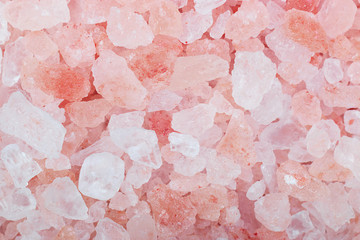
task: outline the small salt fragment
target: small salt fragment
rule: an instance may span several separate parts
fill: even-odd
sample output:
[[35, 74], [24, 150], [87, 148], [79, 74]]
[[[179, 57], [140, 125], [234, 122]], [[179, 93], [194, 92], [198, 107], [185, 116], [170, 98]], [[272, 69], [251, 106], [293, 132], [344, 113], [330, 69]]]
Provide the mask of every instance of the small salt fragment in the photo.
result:
[[154, 39], [154, 35], [151, 30], [144, 18], [141, 15], [134, 12], [129, 8], [124, 7], [120, 8], [112, 7], [109, 14], [107, 24], [107, 28], [106, 30], [109, 38], [114, 45], [131, 49], [135, 49], [140, 46], [146, 46], [150, 44]]
[[183, 89], [196, 86], [204, 82], [208, 82], [214, 79], [224, 77], [228, 75], [229, 67], [229, 63], [220, 57], [212, 54], [206, 54], [204, 55], [180, 57], [175, 61], [174, 71], [170, 79], [170, 88], [176, 90]]
[[267, 142], [259, 141], [260, 142], [255, 142], [254, 144], [256, 151], [257, 154], [256, 155], [257, 162], [261, 162], [266, 165], [271, 165], [275, 164], [276, 160], [275, 153], [274, 155], [273, 149], [271, 144]]
[[246, 196], [249, 200], [253, 201], [257, 200], [264, 195], [266, 188], [266, 186], [264, 180], [260, 180], [252, 184], [248, 190], [246, 194]]
[[290, 239], [295, 239], [302, 235], [307, 233], [313, 229], [314, 229], [314, 227], [309, 215], [309, 211], [303, 210], [291, 216], [291, 222], [286, 231], [289, 238]]
[[93, 240], [119, 240], [117, 239], [126, 240], [130, 240], [130, 238], [129, 234], [125, 229], [124, 227], [115, 222], [109, 218], [105, 218], [101, 219], [98, 223], [95, 229], [96, 231], [96, 235]]
[[281, 62], [278, 67], [278, 74], [286, 81], [291, 84], [295, 85], [300, 83], [305, 80], [310, 80], [314, 78], [318, 72], [318, 68], [313, 65], [309, 63], [297, 62], [291, 63], [285, 62]]
[[334, 154], [334, 158], [337, 163], [342, 166], [351, 170], [355, 177], [359, 180], [360, 180], [360, 151], [359, 153], [360, 146], [360, 142], [357, 138], [344, 136], [339, 140], [339, 142], [335, 149]]
[[132, 166], [127, 170], [126, 177], [126, 182], [130, 183], [135, 189], [136, 189], [140, 188], [143, 184], [147, 183], [151, 177], [152, 173], [152, 168], [134, 162]]
[[[4, 15], [5, 14], [0, 14], [0, 45], [6, 44], [4, 43], [9, 40], [10, 36], [10, 31], [8, 29], [8, 23]], [[0, 12], [3, 13], [5, 4], [1, 2], [0, 5]]]
[[199, 153], [197, 156], [193, 157], [186, 157], [180, 153], [174, 152], [177, 153], [172, 155], [174, 168], [174, 171], [185, 176], [193, 176], [198, 173], [205, 169], [206, 163], [208, 159], [212, 157], [216, 154], [214, 150], [212, 149], [201, 148]]
[[29, 181], [35, 176], [41, 172], [42, 170], [38, 164], [27, 154], [21, 151], [18, 145], [14, 144], [10, 144], [5, 147], [1, 150], [1, 158], [7, 170], [11, 176], [13, 180], [15, 187], [19, 188], [27, 186]]
[[94, 0], [90, 1], [84, 0], [74, 0], [69, 3], [69, 5], [71, 17], [72, 22], [79, 23], [90, 24], [94, 24], [106, 22], [107, 17], [109, 13], [111, 7], [116, 5], [114, 1], [112, 0]]
[[207, 179], [206, 174], [202, 173], [198, 173], [193, 176], [184, 176], [180, 174], [176, 173], [171, 173], [170, 178], [171, 180], [169, 184], [168, 183], [169, 188], [175, 191], [185, 193], [192, 192], [200, 188], [203, 188], [209, 185], [207, 181]]
[[174, 109], [181, 101], [182, 97], [178, 95], [174, 92], [167, 90], [161, 90], [161, 91], [154, 93], [152, 96], [147, 109], [148, 112], [154, 112], [162, 110], [166, 111], [170, 111]]
[[200, 150], [200, 148], [199, 141], [190, 135], [182, 134], [174, 132], [170, 133], [168, 139], [169, 137], [170, 147], [171, 151], [175, 151], [180, 153], [187, 157], [194, 157], [198, 155]]
[[324, 235], [320, 230], [316, 229], [313, 230], [304, 235], [303, 240], [326, 240], [326, 239]]
[[139, 199], [131, 185], [130, 183], [124, 182], [121, 187], [121, 192], [117, 192], [114, 197], [112, 197], [110, 201], [109, 208], [114, 209], [119, 211], [123, 211], [130, 207], [134, 206], [138, 203]]
[[213, 9], [217, 8], [224, 4], [227, 1], [225, 0], [196, 0], [194, 1], [195, 5], [195, 9], [198, 13], [202, 14], [206, 14], [211, 13]]
[[80, 171], [79, 180], [79, 190], [82, 194], [96, 199], [103, 200], [107, 200], [113, 197], [115, 193], [119, 191], [121, 185], [124, 179], [124, 174], [125, 168], [123, 160], [116, 156], [110, 153], [104, 152], [102, 153], [96, 153], [89, 156], [85, 159]]
[[107, 207], [107, 203], [103, 201], [97, 201], [89, 207], [89, 218], [84, 221], [91, 223], [96, 222], [97, 222], [101, 219], [103, 219], [105, 215], [105, 212]]
[[134, 112], [129, 112], [116, 115], [117, 114], [112, 115], [109, 121], [108, 126], [109, 131], [115, 130], [115, 129], [119, 128], [136, 127], [141, 128], [144, 122], [144, 118], [146, 113], [142, 111], [132, 111]]
[[3, 105], [0, 111], [0, 130], [12, 136], [19, 138], [38, 151], [50, 157], [58, 157], [61, 151], [66, 131], [62, 125], [51, 117], [48, 113], [32, 105], [21, 92], [15, 92], [10, 97], [7, 103]]
[[[142, 214], [140, 215], [136, 215], [129, 219], [129, 220], [126, 225], [127, 230], [129, 234], [131, 240], [156, 240], [157, 236], [155, 222], [151, 215], [147, 214]], [[138, 230], [141, 229], [141, 231]]]
[[[236, 103], [240, 106], [246, 109], [253, 109], [260, 105], [262, 99], [265, 93], [269, 91], [275, 79], [276, 71], [276, 66], [270, 59], [265, 56], [263, 52], [236, 52], [235, 63], [234, 68], [232, 72], [232, 76], [233, 90], [232, 95]], [[250, 88], [253, 90], [251, 91], [247, 90]]]
[[231, 15], [231, 13], [229, 10], [221, 14], [217, 17], [216, 21], [212, 27], [209, 34], [210, 34], [211, 37], [215, 39], [219, 39], [224, 35], [227, 22]]
[[230, 184], [234, 180], [241, 174], [241, 166], [232, 159], [227, 158], [221, 155], [217, 155], [216, 154], [212, 155], [207, 159], [206, 168], [206, 178], [208, 182], [212, 184], [216, 184], [226, 186]]
[[143, 215], [150, 214], [151, 210], [149, 204], [145, 201], [139, 201], [136, 205], [131, 207], [127, 208], [126, 212], [126, 216], [130, 219], [135, 216], [139, 215]]
[[47, 186], [45, 190], [42, 194], [42, 196], [45, 202], [45, 207], [50, 211], [64, 217], [69, 219], [80, 220], [84, 220], [88, 218], [88, 209], [81, 195], [75, 185], [68, 176], [61, 178], [56, 178], [51, 184]]
[[321, 119], [322, 111], [320, 105], [320, 101], [315, 95], [305, 89], [294, 94], [293, 99], [292, 97], [291, 107], [294, 115], [302, 125], [312, 125], [319, 121]]
[[214, 123], [214, 119], [216, 111], [214, 107], [210, 105], [204, 104], [199, 104], [194, 107], [190, 108], [174, 113], [172, 119], [171, 126], [174, 130], [184, 134], [188, 134], [197, 137], [204, 133], [204, 132], [212, 127]]
[[255, 202], [255, 216], [257, 220], [261, 223], [267, 228], [272, 231], [277, 232], [285, 231], [289, 225], [291, 221], [290, 209], [290, 205], [289, 200], [287, 195], [283, 193], [272, 193], [266, 195]]
[[56, 158], [47, 158], [45, 163], [45, 167], [48, 169], [52, 169], [55, 171], [60, 171], [62, 170], [71, 169], [71, 166], [69, 158], [65, 155], [64, 154], [60, 154], [60, 157], [55, 159]]
[[54, 56], [56, 55], [58, 51], [58, 47], [44, 31], [37, 31], [35, 32], [31, 32], [26, 35], [25, 34], [24, 40], [27, 51], [28, 50], [34, 54], [36, 58], [40, 61], [44, 61], [48, 59], [49, 57]]
[[331, 145], [330, 137], [326, 131], [315, 126], [311, 126], [313, 127], [308, 131], [306, 138], [307, 150], [313, 157], [320, 158], [324, 156], [326, 152], [330, 149]]
[[210, 28], [213, 23], [213, 19], [211, 14], [207, 14], [203, 15], [198, 13], [192, 9], [192, 10], [182, 13], [181, 20], [182, 18], [183, 32], [180, 36], [179, 39], [182, 43], [187, 44], [191, 43], [201, 38], [206, 31]]
[[220, 113], [224, 113], [228, 115], [231, 115], [233, 110], [233, 106], [231, 104], [219, 91], [215, 91], [213, 97], [210, 99], [209, 104], [215, 106], [217, 112]]
[[353, 134], [360, 135], [360, 111], [354, 110], [347, 110], [344, 114], [344, 120], [345, 130], [349, 133]]
[[277, 3], [273, 1], [269, 1], [266, 6], [268, 10], [269, 14], [269, 24], [268, 28], [271, 29], [277, 28], [279, 26], [284, 22], [284, 18], [285, 12], [284, 8]]
[[319, 89], [319, 98], [323, 101], [326, 106], [331, 107], [336, 107], [355, 108], [359, 108], [360, 106], [360, 86], [354, 85], [331, 85], [329, 84], [324, 86]]
[[325, 78], [330, 84], [334, 84], [340, 81], [344, 76], [340, 60], [332, 58], [326, 58], [323, 65], [323, 70]]
[[360, 84], [360, 62], [358, 61], [354, 62], [352, 62], [348, 68], [347, 73], [348, 77], [350, 78], [350, 82], [354, 84]]

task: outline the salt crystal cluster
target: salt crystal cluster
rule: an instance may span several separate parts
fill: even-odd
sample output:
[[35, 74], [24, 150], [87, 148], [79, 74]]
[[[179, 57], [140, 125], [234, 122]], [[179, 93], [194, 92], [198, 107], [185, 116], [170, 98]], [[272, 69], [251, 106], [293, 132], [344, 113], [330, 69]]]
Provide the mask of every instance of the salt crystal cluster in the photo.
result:
[[203, 240], [266, 240], [270, 239], [311, 240], [360, 239], [360, 20], [360, 2], [356, 0], [73, 0], [1, 0], [0, 8], [0, 239], [31, 240], [118, 240]]

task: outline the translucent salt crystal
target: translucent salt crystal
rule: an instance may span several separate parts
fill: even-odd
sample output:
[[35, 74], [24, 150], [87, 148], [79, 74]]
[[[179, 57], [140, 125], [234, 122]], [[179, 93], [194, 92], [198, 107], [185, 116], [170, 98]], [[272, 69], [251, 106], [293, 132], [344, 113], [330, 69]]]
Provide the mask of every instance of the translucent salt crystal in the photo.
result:
[[314, 156], [313, 156], [308, 152], [306, 144], [307, 144], [306, 140], [304, 139], [302, 140], [301, 140], [294, 145], [290, 147], [290, 150], [288, 154], [288, 158], [291, 160], [301, 163], [310, 162], [316, 159], [315, 158]]
[[260, 180], [252, 184], [248, 190], [246, 194], [246, 197], [250, 200], [254, 201], [258, 199], [264, 195], [266, 188], [266, 186], [264, 180]]
[[275, 164], [276, 160], [275, 154], [274, 154], [272, 146], [270, 143], [266, 142], [258, 141], [260, 142], [255, 142], [254, 144], [256, 151], [257, 154], [256, 155], [257, 162], [262, 162], [262, 163], [267, 165], [271, 165]]
[[[147, 94], [147, 90], [142, 86], [140, 82], [129, 68], [124, 58], [120, 57], [110, 50], [107, 50], [102, 52], [95, 62], [92, 68], [94, 79], [94, 85], [97, 90], [104, 98], [110, 102], [125, 108], [140, 110], [145, 107], [144, 104], [145, 98]], [[110, 71], [107, 69], [113, 69]]]
[[187, 44], [191, 43], [201, 38], [204, 33], [210, 28], [213, 23], [213, 19], [211, 14], [206, 14], [204, 15], [200, 14], [193, 10], [190, 10], [190, 11], [182, 13], [182, 15], [183, 33], [180, 35], [179, 39], [182, 43]]
[[209, 33], [211, 37], [215, 39], [219, 39], [224, 35], [225, 31], [226, 24], [231, 15], [231, 12], [228, 10], [218, 16]]
[[158, 139], [155, 132], [152, 130], [148, 130], [141, 128], [132, 127], [128, 128], [118, 128], [110, 132], [111, 139], [119, 148], [128, 154], [133, 161], [137, 162], [146, 166], [151, 167], [156, 169], [160, 167], [162, 163], [160, 150], [158, 144]]
[[79, 240], [83, 240], [90, 239], [90, 235], [94, 232], [95, 228], [93, 223], [87, 223], [83, 221], [77, 221], [74, 225], [74, 231]]
[[4, 147], [1, 151], [1, 158], [7, 170], [11, 176], [13, 180], [15, 187], [21, 188], [22, 187], [26, 187], [31, 179], [42, 171], [39, 165], [28, 155], [20, 150], [19, 146], [15, 144], [11, 144]]
[[[260, 105], [262, 99], [265, 93], [266, 93], [270, 90], [275, 78], [276, 72], [276, 66], [270, 59], [265, 56], [263, 52], [236, 52], [235, 63], [234, 68], [232, 72], [232, 76], [233, 90], [232, 95], [236, 103], [240, 106], [246, 109], [253, 109]], [[247, 91], [250, 87], [253, 91]]]
[[269, 24], [268, 28], [271, 29], [277, 28], [277, 27], [281, 25], [284, 21], [285, 10], [277, 3], [272, 1], [268, 1], [266, 5], [267, 8], [269, 13]]
[[234, 224], [238, 222], [240, 220], [241, 214], [237, 206], [233, 206], [225, 208], [225, 220], [227, 224]]
[[241, 174], [241, 166], [232, 159], [230, 159], [221, 155], [217, 155], [215, 154], [211, 156], [211, 157], [207, 159], [206, 168], [206, 178], [208, 182], [212, 184], [216, 184], [226, 186], [228, 185], [234, 180]]
[[222, 130], [219, 126], [215, 125], [212, 125], [214, 126], [207, 130], [198, 138], [199, 140], [200, 145], [210, 148], [215, 146], [221, 139], [223, 135], [223, 131]]
[[150, 208], [149, 204], [145, 201], [139, 201], [136, 205], [131, 207], [127, 208], [126, 212], [126, 216], [130, 219], [135, 216], [139, 215], [143, 215], [150, 214], [151, 211]]
[[211, 13], [213, 9], [217, 8], [222, 5], [227, 1], [225, 0], [196, 0], [194, 1], [195, 5], [195, 9], [198, 13], [202, 14], [206, 14]]
[[134, 162], [132, 166], [127, 170], [126, 177], [126, 182], [127, 182], [133, 185], [134, 188], [136, 189], [140, 188], [143, 184], [147, 183], [151, 177], [152, 173], [152, 168]]
[[317, 128], [316, 126], [312, 126], [312, 127], [308, 132], [306, 137], [307, 147], [308, 152], [313, 156], [319, 158], [323, 157], [326, 152], [330, 149], [331, 145], [331, 143], [330, 138], [328, 134], [325, 130]]
[[115, 240], [119, 239], [126, 240], [130, 240], [130, 238], [129, 234], [124, 227], [110, 219], [111, 218], [105, 218], [101, 219], [98, 223], [95, 229], [96, 231], [96, 235], [93, 240]]
[[200, 150], [200, 148], [199, 141], [190, 135], [182, 134], [174, 132], [169, 134], [169, 138], [170, 146], [171, 151], [175, 151], [180, 153], [187, 157], [194, 157], [198, 155]]
[[69, 177], [64, 177], [62, 178], [56, 178], [51, 184], [47, 186], [44, 192], [42, 193], [42, 197], [45, 201], [45, 207], [50, 211], [64, 217], [69, 219], [80, 220], [84, 220], [88, 218], [88, 209], [80, 193], [74, 184]]
[[291, 216], [291, 222], [286, 231], [289, 238], [290, 239], [295, 239], [305, 233], [307, 233], [313, 229], [314, 229], [314, 227], [309, 215], [309, 211], [303, 210]]
[[227, 61], [218, 56], [211, 54], [206, 54], [204, 55], [191, 56], [181, 57], [177, 58], [176, 63], [175, 61], [174, 71], [170, 79], [170, 87], [173, 89], [183, 89], [195, 86], [201, 83], [213, 80], [217, 78], [224, 77], [228, 75], [229, 65]]
[[228, 115], [231, 115], [233, 110], [233, 106], [231, 104], [219, 91], [215, 91], [213, 96], [208, 103], [214, 106], [215, 106], [217, 112], [220, 113], [224, 113]]
[[293, 113], [293, 115], [297, 117], [298, 121], [303, 125], [311, 125], [317, 122], [321, 119], [322, 111], [320, 105], [320, 101], [315, 95], [305, 89], [294, 94], [294, 95], [292, 99], [291, 106]]
[[320, 215], [322, 221], [330, 228], [335, 231], [337, 231], [345, 224], [350, 222], [355, 216], [354, 212], [352, 208], [349, 204], [347, 200], [347, 193], [344, 188], [343, 184], [339, 183], [330, 183], [329, 186], [331, 192], [329, 196], [326, 196], [317, 201], [314, 202], [313, 205]]
[[130, 184], [126, 182], [124, 182], [121, 187], [121, 192], [117, 192], [113, 198], [112, 197], [109, 206], [109, 208], [114, 209], [119, 211], [123, 211], [129, 207], [134, 206], [138, 203], [139, 199], [139, 198]]
[[113, 197], [119, 190], [124, 178], [125, 165], [122, 159], [112, 154], [107, 152], [101, 153], [96, 153], [89, 156], [85, 159], [80, 171], [79, 180], [79, 190], [82, 194], [96, 199], [103, 200], [107, 200]]
[[26, 35], [25, 34], [24, 40], [26, 48], [35, 55], [36, 58], [40, 61], [44, 61], [50, 57], [56, 55], [58, 51], [58, 47], [51, 39], [48, 35], [48, 34], [42, 31], [37, 31], [35, 32], [31, 32]]
[[76, 124], [81, 127], [87, 127], [92, 128], [96, 127], [100, 124], [105, 121], [105, 117], [111, 109], [112, 107], [110, 103], [103, 99], [93, 99], [95, 100], [79, 102], [74, 102], [70, 103], [65, 106], [66, 111], [70, 118], [72, 122]]
[[320, 10], [317, 14], [320, 23], [330, 38], [334, 38], [339, 35], [343, 34], [350, 29], [353, 24], [355, 17], [357, 8], [355, 3], [351, 0], [336, 0], [332, 1], [327, 1], [323, 3]]
[[207, 159], [208, 159], [214, 155], [216, 153], [211, 149], [201, 148], [199, 153], [197, 156], [193, 157], [186, 157], [183, 155], [179, 153], [172, 155], [173, 159], [174, 171], [181, 174], [185, 176], [194, 176], [195, 174], [200, 172], [205, 169]]
[[320, 89], [319, 92], [319, 98], [323, 101], [326, 106], [331, 107], [339, 107], [352, 108], [356, 108], [360, 107], [360, 86], [354, 85], [326, 85]]
[[25, 218], [30, 212], [36, 208], [36, 199], [28, 188], [20, 188], [16, 189], [14, 188], [7, 193], [6, 196], [2, 197], [0, 201], [0, 216], [8, 220], [12, 221], [16, 221]]
[[292, 63], [285, 62], [281, 62], [278, 67], [278, 74], [285, 80], [291, 84], [292, 84], [296, 85], [305, 80], [310, 80], [314, 78], [318, 72], [318, 68], [313, 65], [309, 63], [296, 62]]
[[216, 111], [214, 107], [210, 105], [204, 104], [199, 104], [194, 107], [190, 108], [174, 113], [172, 119], [171, 126], [174, 130], [184, 134], [188, 134], [197, 137], [204, 133], [204, 132], [212, 127], [214, 123], [214, 119]]
[[207, 180], [206, 174], [202, 173], [198, 173], [193, 176], [184, 176], [180, 174], [173, 172], [175, 173], [171, 173], [170, 177], [171, 181], [168, 185], [172, 190], [186, 193], [194, 191], [200, 188], [202, 188], [208, 186], [209, 184]]
[[358, 61], [356, 62], [352, 62], [348, 68], [347, 73], [348, 77], [350, 78], [350, 82], [354, 84], [360, 84], [360, 62]]
[[181, 14], [178, 9], [177, 5], [171, 1], [162, 1], [157, 5], [153, 6], [150, 10], [149, 24], [151, 28], [154, 35], [159, 35], [158, 34], [171, 36], [177, 38], [181, 35], [183, 31], [183, 27], [181, 18]]
[[90, 1], [82, 0], [78, 0], [74, 1], [70, 1], [69, 5], [72, 21], [76, 23], [93, 24], [101, 23], [106, 22], [107, 17], [109, 13], [111, 7], [116, 5], [114, 1], [110, 0], [95, 0], [88, 2]]
[[109, 131], [115, 130], [115, 129], [119, 128], [136, 127], [141, 128], [144, 122], [144, 118], [146, 113], [142, 111], [132, 111], [134, 112], [129, 112], [121, 114], [116, 115], [116, 114], [111, 115], [111, 117], [109, 121], [108, 126]]
[[147, 109], [149, 113], [150, 112], [153, 112], [162, 110], [169, 111], [173, 110], [181, 101], [182, 97], [178, 95], [174, 92], [167, 90], [161, 90], [161, 91], [154, 93], [152, 96]]
[[326, 58], [323, 65], [323, 70], [325, 78], [330, 84], [334, 84], [340, 81], [344, 76], [340, 60], [332, 58]]
[[19, 138], [38, 151], [50, 157], [58, 157], [61, 151], [66, 131], [62, 125], [51, 117], [48, 113], [34, 106], [19, 92], [15, 92], [10, 97], [7, 103], [3, 105], [0, 111], [0, 130], [12, 136]]
[[[1, 13], [0, 20], [0, 45], [3, 45], [10, 37], [10, 33], [8, 29], [8, 23], [4, 15], [2, 14]], [[2, 3], [0, 3], [0, 12], [3, 12], [4, 10], [4, 4]]]
[[351, 188], [349, 192], [348, 199], [349, 203], [354, 210], [359, 213], [360, 211], [360, 202], [358, 200], [360, 196], [360, 190], [358, 189], [356, 189], [352, 188], [352, 190]]
[[316, 128], [324, 130], [328, 135], [330, 139], [331, 145], [332, 147], [335, 146], [335, 145], [340, 138], [340, 129], [338, 125], [331, 119], [325, 119], [327, 120], [322, 119], [314, 125]]
[[265, 5], [261, 1], [255, 0], [244, 1], [243, 3], [236, 13], [233, 14], [226, 23], [225, 34], [226, 37], [236, 42], [238, 42], [249, 39], [251, 37], [257, 37], [260, 32], [266, 28], [269, 24], [269, 14]]
[[337, 163], [342, 166], [351, 170], [355, 177], [359, 180], [360, 180], [360, 152], [357, 150], [360, 149], [360, 142], [357, 138], [353, 138], [345, 136], [343, 136], [339, 141], [339, 142], [335, 149], [334, 154], [334, 158]]
[[145, 46], [150, 44], [154, 40], [154, 35], [151, 30], [147, 23], [142, 16], [134, 12], [129, 8], [124, 7], [120, 8], [112, 7], [109, 14], [107, 24], [107, 28], [106, 30], [109, 38], [114, 45], [131, 49], [134, 49], [140, 46]]
[[96, 222], [100, 221], [99, 220], [104, 218], [106, 209], [107, 207], [107, 203], [103, 201], [97, 201], [89, 207], [89, 218], [85, 221], [91, 223]]
[[353, 134], [360, 135], [360, 111], [354, 110], [349, 110], [344, 113], [344, 118], [345, 130], [349, 133]]
[[181, 8], [187, 5], [188, 1], [189, 0], [170, 0], [175, 3], [176, 3], [177, 7], [180, 8]]
[[255, 202], [255, 216], [257, 220], [261, 223], [268, 229], [275, 232], [280, 232], [285, 230], [289, 225], [291, 221], [290, 209], [290, 205], [289, 200], [287, 195], [283, 193], [272, 193], [266, 195]]
[[[141, 215], [137, 215], [130, 218], [126, 225], [127, 230], [130, 236], [130, 240], [156, 240], [157, 236], [155, 222], [150, 214], [143, 214]], [[138, 230], [141, 229], [141, 231]]]
[[324, 235], [320, 230], [316, 229], [313, 230], [304, 235], [303, 240], [326, 240], [325, 236]]

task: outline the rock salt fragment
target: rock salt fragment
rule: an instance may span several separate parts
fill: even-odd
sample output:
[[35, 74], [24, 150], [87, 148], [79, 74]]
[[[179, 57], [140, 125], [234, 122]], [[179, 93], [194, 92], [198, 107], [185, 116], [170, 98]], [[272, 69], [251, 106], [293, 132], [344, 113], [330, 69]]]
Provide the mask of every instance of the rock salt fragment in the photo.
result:
[[181, 101], [183, 98], [174, 92], [167, 90], [161, 90], [161, 91], [154, 93], [152, 96], [148, 106], [148, 112], [154, 112], [163, 110], [166, 111], [170, 111], [174, 109]]
[[144, 118], [146, 114], [144, 111], [132, 111], [134, 112], [129, 112], [116, 115], [116, 114], [111, 115], [111, 117], [109, 121], [108, 126], [109, 131], [115, 130], [115, 129], [119, 128], [136, 127], [141, 128], [144, 122]]
[[217, 153], [211, 149], [201, 148], [199, 153], [197, 156], [193, 157], [186, 157], [180, 153], [174, 152], [176, 154], [172, 154], [173, 159], [174, 171], [181, 174], [185, 176], [193, 176], [198, 173], [205, 169], [206, 163], [209, 158], [213, 157], [213, 155]]
[[350, 79], [350, 82], [354, 84], [360, 84], [360, 62], [358, 61], [354, 62], [352, 62], [348, 68], [347, 73]]
[[109, 218], [105, 218], [101, 219], [98, 223], [95, 229], [96, 231], [96, 235], [93, 240], [119, 240], [117, 239], [126, 240], [130, 240], [130, 238], [129, 234], [125, 229], [125, 228], [120, 225]]
[[52, 169], [55, 171], [59, 171], [69, 169], [71, 169], [71, 166], [69, 158], [66, 155], [62, 154], [61, 153], [59, 158], [47, 158], [45, 162], [45, 167], [48, 169]]
[[331, 145], [330, 137], [326, 131], [315, 126], [311, 126], [313, 127], [308, 131], [306, 138], [307, 147], [307, 151], [313, 156], [317, 158], [320, 158], [324, 156], [326, 152], [330, 149]]
[[322, 115], [322, 112], [320, 104], [320, 100], [312, 93], [306, 90], [302, 90], [294, 94], [294, 95], [291, 102], [291, 107], [294, 115], [302, 125], [310, 125], [314, 124], [320, 120]]
[[248, 190], [246, 194], [246, 197], [250, 200], [254, 201], [258, 199], [263, 196], [264, 192], [265, 194], [266, 186], [264, 180], [260, 180], [252, 184]]
[[225, 0], [196, 0], [194, 1], [195, 5], [195, 9], [198, 13], [202, 14], [206, 14], [211, 13], [213, 9], [217, 8], [222, 5], [227, 1]]
[[208, 182], [212, 184], [216, 184], [226, 186], [232, 183], [241, 173], [241, 166], [232, 159], [230, 159], [221, 155], [217, 155], [215, 154], [213, 155], [207, 159], [206, 168], [206, 178]]
[[[155, 222], [151, 215], [149, 214], [142, 214], [140, 215], [136, 215], [129, 219], [129, 220], [126, 225], [127, 230], [130, 236], [130, 240], [156, 240], [157, 236]], [[141, 231], [138, 230], [141, 229]]]
[[210, 28], [213, 23], [213, 19], [211, 14], [207, 14], [203, 15], [198, 13], [193, 10], [190, 10], [190, 11], [182, 13], [182, 15], [183, 33], [180, 35], [179, 39], [182, 43], [187, 44], [191, 43], [201, 38], [204, 33]]
[[342, 80], [344, 76], [340, 60], [332, 58], [326, 58], [323, 65], [323, 70], [325, 78], [330, 84], [334, 84]]
[[209, 34], [210, 34], [211, 37], [215, 39], [219, 39], [224, 35], [225, 31], [226, 24], [231, 15], [231, 13], [229, 10], [221, 14], [217, 17], [216, 21], [212, 27]]
[[174, 133], [170, 133], [168, 139], [169, 137], [170, 147], [171, 151], [175, 151], [180, 153], [187, 157], [194, 157], [198, 155], [200, 150], [200, 148], [199, 141], [190, 135], [173, 132]]
[[313, 229], [314, 229], [314, 227], [309, 215], [309, 211], [303, 210], [291, 216], [291, 222], [286, 231], [289, 238], [290, 239], [295, 239], [303, 234], [307, 233]]
[[58, 47], [51, 39], [48, 35], [48, 34], [42, 31], [37, 31], [35, 32], [31, 32], [26, 35], [25, 34], [24, 40], [26, 48], [35, 55], [36, 58], [40, 61], [44, 61], [50, 57], [50, 56], [54, 56], [58, 51]]
[[[2, 45], [7, 41], [8, 41], [10, 37], [10, 33], [8, 29], [8, 23], [4, 15], [5, 14], [0, 14], [0, 45]], [[0, 4], [0, 12], [3, 12], [5, 4], [1, 3]]]
[[353, 134], [360, 135], [360, 111], [354, 110], [349, 110], [344, 113], [344, 118], [345, 130], [349, 133]]
[[360, 146], [360, 142], [357, 138], [344, 136], [339, 140], [339, 142], [335, 149], [334, 154], [334, 158], [337, 163], [342, 166], [351, 170], [355, 177], [359, 180], [360, 180], [360, 151], [359, 153]]

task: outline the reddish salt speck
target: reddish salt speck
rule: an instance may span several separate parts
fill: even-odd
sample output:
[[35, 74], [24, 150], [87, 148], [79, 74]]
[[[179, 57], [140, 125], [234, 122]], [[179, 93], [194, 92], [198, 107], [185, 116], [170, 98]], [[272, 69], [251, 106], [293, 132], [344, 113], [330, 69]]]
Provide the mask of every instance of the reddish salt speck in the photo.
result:
[[305, 89], [294, 94], [293, 99], [292, 97], [291, 107], [293, 111], [293, 113], [297, 118], [299, 122], [303, 125], [311, 125], [315, 123], [321, 119], [322, 111], [320, 105], [320, 100], [314, 95]]
[[73, 227], [69, 225], [66, 225], [60, 230], [54, 239], [55, 240], [78, 240], [78, 238], [75, 231]]
[[314, 15], [311, 13], [294, 9], [293, 9], [286, 12], [285, 17], [285, 23], [284, 25], [287, 36], [292, 40], [306, 47], [313, 52], [320, 52], [325, 53], [328, 48], [328, 41], [326, 33], [319, 23], [317, 21]]
[[188, 198], [182, 196], [177, 192], [170, 189], [164, 185], [156, 185], [147, 195], [147, 199], [151, 206], [152, 212], [155, 219], [159, 235], [165, 239], [171, 237], [176, 236], [181, 233], [193, 226], [196, 220], [195, 217], [197, 213], [196, 210]]
[[174, 131], [171, 126], [172, 116], [172, 114], [166, 111], [156, 111], [154, 112], [148, 112], [145, 117], [144, 122], [144, 128], [155, 131], [157, 135], [159, 142], [159, 143], [166, 144], [169, 142], [168, 139], [168, 135], [172, 132]]
[[288, 10], [293, 8], [304, 11], [312, 12], [316, 12], [318, 8], [320, 1], [321, 0], [287, 0], [286, 3], [285, 8]]
[[37, 69], [34, 78], [37, 86], [44, 92], [57, 98], [66, 100], [71, 101], [78, 101], [87, 96], [90, 90], [90, 80], [80, 73], [63, 64], [50, 65], [41, 63]]

